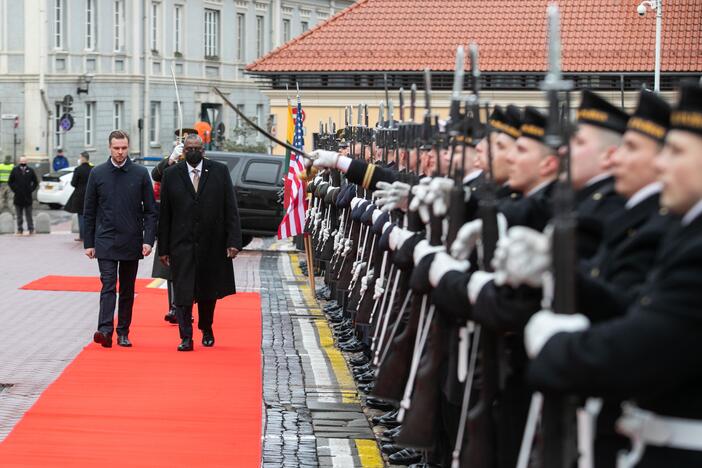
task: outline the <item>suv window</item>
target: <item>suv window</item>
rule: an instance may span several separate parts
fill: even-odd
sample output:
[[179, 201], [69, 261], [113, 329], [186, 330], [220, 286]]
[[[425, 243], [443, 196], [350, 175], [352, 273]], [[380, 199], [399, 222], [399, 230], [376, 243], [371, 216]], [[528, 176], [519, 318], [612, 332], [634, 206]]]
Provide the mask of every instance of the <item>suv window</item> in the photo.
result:
[[255, 161], [248, 164], [242, 178], [243, 182], [248, 183], [261, 184], [276, 185], [277, 181], [280, 164], [275, 162], [265, 162]]

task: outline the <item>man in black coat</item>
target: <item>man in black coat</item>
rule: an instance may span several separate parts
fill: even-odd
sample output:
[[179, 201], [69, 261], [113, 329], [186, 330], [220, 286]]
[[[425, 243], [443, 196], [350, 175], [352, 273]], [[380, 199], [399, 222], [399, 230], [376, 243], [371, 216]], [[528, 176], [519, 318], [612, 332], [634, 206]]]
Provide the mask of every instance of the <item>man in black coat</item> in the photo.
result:
[[119, 299], [117, 333], [119, 346], [131, 347], [128, 337], [134, 299], [134, 290], [139, 260], [150, 254], [155, 241], [157, 214], [152, 185], [146, 168], [132, 163], [128, 156], [129, 138], [125, 131], [115, 130], [109, 136], [110, 158], [106, 162], [95, 167], [90, 174], [86, 190], [84, 205], [85, 234], [84, 239], [85, 254], [90, 258], [97, 258], [102, 282], [98, 330], [94, 333], [94, 341], [108, 348], [112, 345], [114, 311], [116, 300], [116, 283], [119, 274]]
[[198, 135], [189, 135], [184, 142], [185, 159], [164, 171], [161, 183], [160, 217], [158, 235], [158, 251], [161, 261], [170, 266], [174, 288], [174, 296], [181, 340], [178, 351], [193, 351], [192, 306], [197, 301], [199, 316], [198, 327], [203, 333], [202, 345], [208, 347], [215, 345], [212, 327], [216, 300], [236, 293], [232, 260], [242, 248], [242, 243], [237, 203], [230, 174], [226, 165], [204, 158], [203, 142]]
[[8, 184], [14, 195], [14, 204], [16, 212], [17, 224], [17, 231], [18, 235], [23, 234], [23, 213], [26, 218], [28, 230], [30, 235], [34, 233], [34, 227], [32, 214], [33, 192], [38, 188], [38, 179], [33, 169], [27, 165], [27, 161], [26, 157], [21, 157], [18, 165], [12, 171], [9, 177]]
[[84, 151], [80, 155], [78, 168], [77, 166], [73, 173], [71, 185], [75, 188], [64, 208], [68, 213], [76, 213], [78, 217], [79, 231], [79, 238], [75, 239], [77, 241], [83, 241], [85, 232], [84, 217], [84, 202], [87, 185], [90, 173], [93, 167], [89, 161], [90, 156], [88, 152]]

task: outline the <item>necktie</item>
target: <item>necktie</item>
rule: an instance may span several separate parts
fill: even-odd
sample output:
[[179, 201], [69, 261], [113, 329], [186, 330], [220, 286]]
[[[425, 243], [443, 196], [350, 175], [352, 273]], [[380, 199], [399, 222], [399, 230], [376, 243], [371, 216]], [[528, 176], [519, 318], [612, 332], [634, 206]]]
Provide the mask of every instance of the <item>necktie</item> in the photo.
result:
[[195, 192], [197, 193], [200, 179], [199, 172], [197, 169], [193, 169], [193, 180], [192, 180]]

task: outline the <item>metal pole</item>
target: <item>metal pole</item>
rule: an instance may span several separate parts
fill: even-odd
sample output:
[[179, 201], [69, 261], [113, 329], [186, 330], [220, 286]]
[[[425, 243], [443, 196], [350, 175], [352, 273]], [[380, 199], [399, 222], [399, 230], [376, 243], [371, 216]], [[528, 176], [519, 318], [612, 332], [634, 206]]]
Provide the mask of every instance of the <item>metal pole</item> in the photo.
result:
[[660, 82], [661, 60], [661, 40], [662, 18], [662, 8], [663, 0], [657, 0], [656, 7], [656, 31], [655, 54], [654, 84], [654, 91], [658, 94], [660, 91]]

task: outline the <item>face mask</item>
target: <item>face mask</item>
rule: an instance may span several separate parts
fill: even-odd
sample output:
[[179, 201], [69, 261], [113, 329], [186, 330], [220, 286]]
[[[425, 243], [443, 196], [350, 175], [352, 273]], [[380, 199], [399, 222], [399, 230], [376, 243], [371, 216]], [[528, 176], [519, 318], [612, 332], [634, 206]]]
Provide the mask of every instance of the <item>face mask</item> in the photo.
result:
[[20, 163], [20, 167], [24, 168], [28, 165], [26, 163]]
[[201, 162], [203, 157], [202, 150], [193, 148], [190, 148], [185, 151], [185, 158], [188, 163], [192, 166], [197, 166]]

